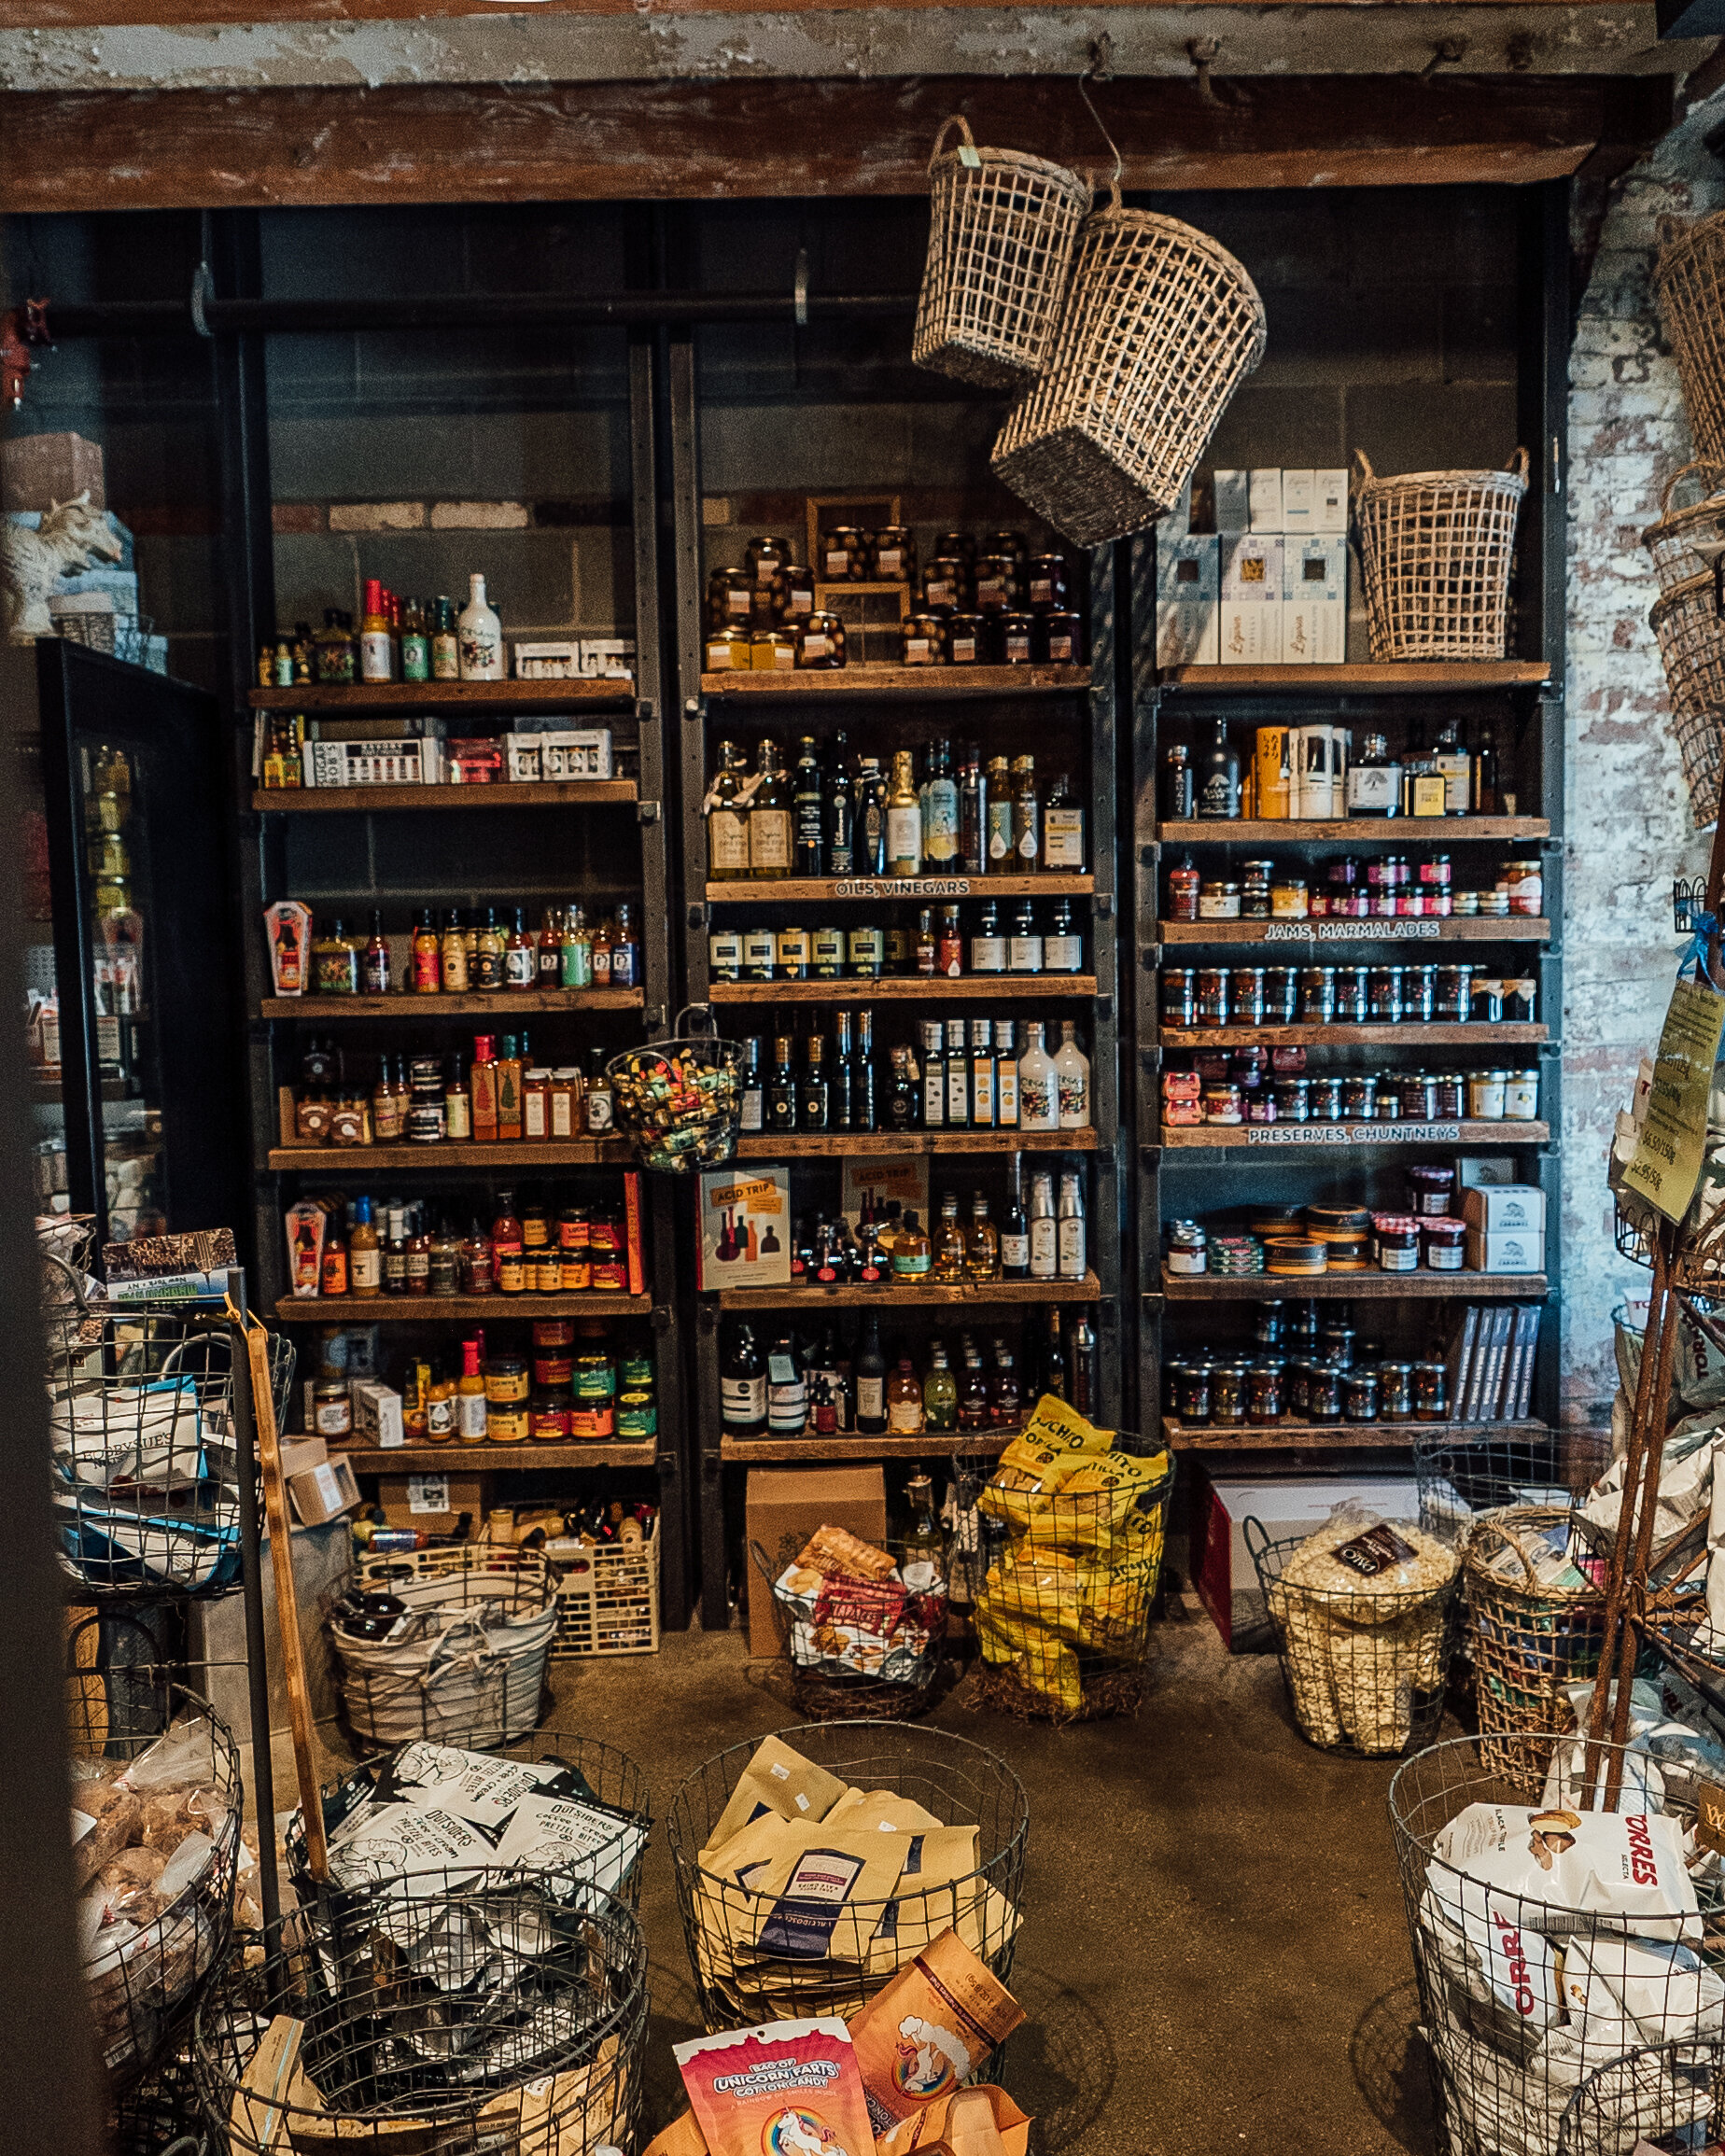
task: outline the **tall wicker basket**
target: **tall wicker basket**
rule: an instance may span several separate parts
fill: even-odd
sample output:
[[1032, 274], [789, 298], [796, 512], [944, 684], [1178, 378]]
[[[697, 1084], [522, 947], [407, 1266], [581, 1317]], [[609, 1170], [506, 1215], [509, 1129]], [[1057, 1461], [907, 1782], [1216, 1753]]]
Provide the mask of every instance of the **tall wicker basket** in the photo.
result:
[[1693, 819], [1698, 829], [1713, 822], [1718, 805], [1721, 757], [1721, 727], [1725, 722], [1725, 619], [1721, 619], [1715, 574], [1708, 570], [1683, 580], [1657, 601], [1648, 617], [1660, 650]]
[[[1673, 474], [1663, 489], [1660, 518], [1642, 533], [1642, 542], [1652, 557], [1662, 596], [1669, 595], [1681, 581], [1711, 571], [1711, 556], [1698, 551], [1698, 545], [1725, 543], [1725, 469], [1699, 461], [1685, 465]], [[1681, 506], [1673, 507], [1677, 491], [1687, 482], [1697, 490], [1692, 499]]]
[[1263, 357], [1267, 331], [1263, 302], [1243, 267], [1213, 239], [1177, 219], [1123, 207], [1116, 181], [1108, 205], [1086, 219], [1059, 335], [1045, 372], [1010, 414], [991, 455], [995, 471], [1028, 505], [1075, 544], [1095, 546], [1145, 527], [1175, 504], [1237, 385]]
[[1564, 1687], [1595, 1676], [1604, 1627], [1604, 1594], [1592, 1586], [1570, 1590], [1539, 1585], [1530, 1558], [1532, 1538], [1569, 1522], [1567, 1506], [1508, 1506], [1478, 1521], [1468, 1533], [1462, 1548], [1466, 1640], [1478, 1682], [1478, 1755], [1486, 1771], [1537, 1795], [1551, 1749], [1543, 1733], [1567, 1727], [1572, 1715]]
[[1356, 516], [1367, 605], [1370, 658], [1375, 662], [1500, 660], [1507, 654], [1510, 569], [1520, 507], [1525, 492], [1529, 464], [1526, 450], [1518, 449], [1508, 470], [1427, 471], [1378, 479], [1364, 451], [1357, 451]]
[[[956, 114], [943, 124], [931, 157], [931, 231], [913, 342], [914, 363], [982, 386], [1017, 390], [1033, 381], [1045, 366], [1060, 319], [1079, 227], [1091, 200], [1087, 183], [1061, 165], [1017, 151], [976, 147], [967, 120]], [[957, 127], [961, 147], [945, 149], [947, 133]]]
[[1678, 218], [1659, 219], [1661, 250], [1653, 275], [1663, 329], [1676, 357], [1682, 396], [1698, 455], [1711, 463], [1725, 463], [1725, 210], [1686, 225]]

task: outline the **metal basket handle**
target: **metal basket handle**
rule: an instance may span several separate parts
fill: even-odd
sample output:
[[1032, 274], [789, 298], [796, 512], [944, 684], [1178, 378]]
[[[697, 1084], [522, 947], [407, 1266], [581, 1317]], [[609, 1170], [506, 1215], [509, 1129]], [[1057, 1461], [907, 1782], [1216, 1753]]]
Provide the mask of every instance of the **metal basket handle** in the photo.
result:
[[1474, 1547], [1475, 1539], [1488, 1532], [1494, 1533], [1502, 1544], [1508, 1548], [1522, 1565], [1525, 1578], [1525, 1587], [1521, 1590], [1532, 1594], [1536, 1593], [1538, 1584], [1529, 1561], [1518, 1539], [1495, 1521], [1486, 1519], [1478, 1522], [1469, 1533], [1463, 1555], [1465, 1563], [1475, 1564], [1477, 1569], [1484, 1570], [1483, 1558], [1476, 1559]]
[[1259, 1569], [1261, 1559], [1269, 1547], [1271, 1539], [1261, 1522], [1254, 1516], [1249, 1516], [1241, 1521], [1241, 1536], [1255, 1571]]
[[963, 114], [952, 114], [945, 120], [936, 137], [928, 166], [929, 177], [933, 176], [936, 164], [942, 155], [948, 132], [956, 126], [961, 133], [962, 147], [975, 149], [975, 143], [969, 124]]
[[[93, 1307], [88, 1299], [83, 1285], [84, 1276], [57, 1253], [39, 1248], [38, 1254], [46, 1264], [53, 1267], [64, 1275], [71, 1290], [73, 1303], [80, 1319], [92, 1315]], [[104, 1304], [101, 1314], [107, 1315], [107, 1306]]]
[[1362, 449], [1356, 448], [1353, 454], [1353, 461], [1362, 485], [1375, 483], [1376, 475], [1367, 454]]
[[[721, 1038], [713, 1007], [708, 1003], [691, 1003], [679, 1010], [667, 1040], [676, 1041], [686, 1037], [692, 1040], [715, 1040]], [[684, 1020], [693, 1016], [694, 1021], [687, 1036], [683, 1033]]]

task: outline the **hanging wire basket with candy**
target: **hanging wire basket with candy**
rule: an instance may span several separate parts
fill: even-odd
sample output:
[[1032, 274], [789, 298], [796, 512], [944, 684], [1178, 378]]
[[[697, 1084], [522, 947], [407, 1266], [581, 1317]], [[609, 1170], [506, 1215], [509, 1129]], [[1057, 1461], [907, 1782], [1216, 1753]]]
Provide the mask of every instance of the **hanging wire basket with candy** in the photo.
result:
[[711, 1033], [712, 1015], [706, 1006], [691, 1005], [680, 1012], [670, 1037], [618, 1053], [606, 1066], [613, 1092], [616, 1127], [630, 1139], [642, 1167], [663, 1172], [689, 1173], [724, 1162], [734, 1156], [740, 1118], [742, 1046]]

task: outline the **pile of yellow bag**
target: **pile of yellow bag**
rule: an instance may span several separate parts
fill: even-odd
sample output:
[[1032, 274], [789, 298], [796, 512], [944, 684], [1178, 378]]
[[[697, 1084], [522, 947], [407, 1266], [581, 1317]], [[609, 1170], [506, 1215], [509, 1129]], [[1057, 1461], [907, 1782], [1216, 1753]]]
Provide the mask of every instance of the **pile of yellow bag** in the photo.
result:
[[995, 1474], [978, 1497], [978, 1510], [1011, 1529], [1013, 1539], [1003, 1556], [990, 1565], [976, 1603], [975, 1618], [983, 1657], [1070, 1714], [1083, 1705], [1081, 1652], [1087, 1659], [1126, 1664], [1139, 1659], [1162, 1560], [1169, 1455], [1142, 1457], [1115, 1450], [1115, 1433], [1098, 1429], [1056, 1397], [1045, 1394], [1022, 1435], [1003, 1452]]

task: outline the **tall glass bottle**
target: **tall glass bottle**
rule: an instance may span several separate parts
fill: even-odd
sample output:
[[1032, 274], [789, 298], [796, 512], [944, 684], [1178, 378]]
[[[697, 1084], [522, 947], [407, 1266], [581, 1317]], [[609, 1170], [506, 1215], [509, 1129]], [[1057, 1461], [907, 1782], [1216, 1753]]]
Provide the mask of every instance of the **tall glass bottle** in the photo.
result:
[[[922, 1388], [924, 1418], [923, 1427], [926, 1431], [943, 1433], [955, 1430], [957, 1419], [957, 1387], [943, 1341], [934, 1338], [930, 1344], [930, 1368]], [[928, 1513], [932, 1521], [932, 1497]]]
[[1044, 1045], [1044, 1022], [1027, 1021], [1027, 1046], [1017, 1064], [1018, 1127], [1027, 1132], [1055, 1131], [1059, 1127], [1058, 1095], [1054, 1065]]
[[1058, 1275], [1058, 1223], [1052, 1173], [1039, 1169], [1032, 1176], [1029, 1225], [1030, 1249], [1030, 1275], [1032, 1279], [1052, 1280]]
[[721, 1361], [721, 1405], [722, 1428], [730, 1435], [740, 1437], [764, 1435], [767, 1427], [767, 1395], [765, 1365], [751, 1327], [743, 1322], [737, 1324]]
[[792, 850], [792, 874], [799, 877], [819, 877], [822, 872], [822, 832], [824, 805], [821, 770], [814, 736], [801, 736], [792, 789], [793, 846]]
[[960, 1205], [957, 1194], [948, 1192], [942, 1195], [940, 1216], [935, 1237], [932, 1278], [940, 1284], [961, 1285], [966, 1274], [966, 1239], [960, 1216]]
[[851, 1100], [851, 1128], [870, 1133], [878, 1127], [877, 1079], [874, 1053], [872, 1011], [864, 1009], [857, 1014], [857, 1046]]
[[1216, 720], [1213, 740], [1199, 761], [1195, 776], [1196, 815], [1199, 819], [1238, 819], [1241, 814], [1241, 761], [1229, 740], [1226, 720]]
[[829, 1079], [829, 1127], [835, 1130], [848, 1130], [853, 1127], [855, 1069], [851, 1013], [842, 1009], [834, 1014], [834, 1050]]
[[989, 872], [1005, 874], [1014, 870], [1013, 822], [1013, 792], [1008, 761], [1003, 755], [991, 758], [986, 766], [984, 812]]
[[936, 738], [931, 749], [921, 849], [928, 873], [937, 875], [952, 875], [958, 866], [960, 837], [960, 789], [953, 776], [950, 741]]
[[467, 939], [459, 909], [450, 908], [445, 913], [442, 942], [442, 973], [445, 993], [465, 993], [470, 986]]
[[852, 1365], [856, 1394], [856, 1425], [859, 1435], [883, 1435], [888, 1427], [887, 1394], [887, 1367], [880, 1343], [878, 1316], [871, 1312], [865, 1317]]
[[1061, 1046], [1054, 1060], [1057, 1093], [1059, 1126], [1061, 1129], [1085, 1129], [1091, 1125], [1090, 1081], [1090, 1062], [1077, 1046], [1075, 1022], [1063, 1020], [1061, 1024]]
[[750, 819], [747, 802], [740, 800], [746, 784], [746, 763], [736, 742], [722, 740], [718, 746], [719, 766], [708, 791], [707, 824], [708, 879], [715, 882], [746, 879], [750, 874]]
[[1013, 871], [1021, 874], [1035, 870], [1041, 851], [1041, 803], [1036, 784], [1033, 757], [1026, 755], [1014, 759], [1012, 768], [1014, 784], [1012, 804]]
[[1087, 1227], [1080, 1178], [1074, 1171], [1061, 1175], [1056, 1226], [1058, 1275], [1062, 1280], [1082, 1281], [1087, 1269]]
[[1021, 1280], [1030, 1278], [1030, 1250], [1029, 1228], [1021, 1194], [1021, 1155], [1016, 1153], [1012, 1155], [1010, 1185], [999, 1242], [1002, 1279]]
[[506, 666], [500, 620], [487, 601], [484, 575], [470, 573], [469, 605], [462, 610], [457, 623], [461, 679], [502, 680], [506, 676]]
[[755, 879], [778, 880], [790, 877], [792, 856], [792, 820], [789, 790], [775, 743], [764, 737], [759, 745], [757, 759], [757, 781], [750, 803], [749, 819], [750, 876]]
[[856, 873], [855, 844], [856, 793], [850, 772], [847, 735], [841, 731], [834, 739], [830, 775], [826, 787], [823, 819], [825, 859], [823, 873], [835, 877], [848, 877]]
[[990, 1282], [1002, 1277], [1001, 1239], [989, 1216], [989, 1202], [985, 1193], [978, 1191], [973, 1193], [970, 1222], [965, 1239], [965, 1267], [968, 1278], [974, 1282]]
[[892, 784], [886, 806], [887, 840], [886, 874], [896, 878], [915, 878], [922, 873], [922, 825], [921, 805], [914, 779], [912, 753], [906, 749], [894, 753]]
[[980, 875], [988, 872], [988, 787], [976, 744], [966, 746], [959, 783], [960, 867], [966, 875]]
[[888, 805], [890, 787], [877, 758], [866, 756], [860, 760], [855, 813], [855, 874], [862, 877], [883, 878], [888, 873]]

